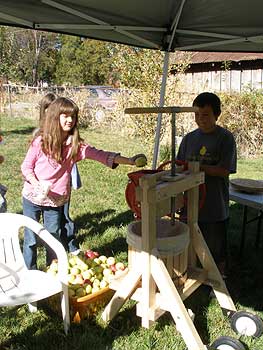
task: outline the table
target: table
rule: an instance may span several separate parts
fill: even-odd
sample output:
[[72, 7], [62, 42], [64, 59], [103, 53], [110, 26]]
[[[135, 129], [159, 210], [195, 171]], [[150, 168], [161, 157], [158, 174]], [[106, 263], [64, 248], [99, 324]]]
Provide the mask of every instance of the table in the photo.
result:
[[[258, 247], [260, 238], [260, 234], [261, 226], [263, 215], [263, 193], [253, 193], [249, 194], [244, 192], [238, 191], [230, 185], [229, 190], [229, 199], [243, 205], [243, 217], [241, 237], [240, 250], [240, 254], [244, 253], [243, 252], [245, 240], [246, 228], [247, 224], [257, 220], [257, 232], [255, 246]], [[258, 212], [257, 216], [249, 220], [248, 221], [247, 214], [248, 207], [256, 209]]]

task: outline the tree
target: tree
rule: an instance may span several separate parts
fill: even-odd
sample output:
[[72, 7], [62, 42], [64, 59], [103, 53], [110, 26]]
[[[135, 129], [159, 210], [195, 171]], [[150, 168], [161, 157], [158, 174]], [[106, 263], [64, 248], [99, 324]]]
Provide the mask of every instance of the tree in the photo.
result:
[[39, 81], [44, 80], [51, 81], [54, 73], [54, 64], [56, 64], [57, 48], [56, 49], [57, 38], [57, 34], [42, 32], [40, 31], [28, 30], [17, 28], [12, 28], [1, 26], [0, 29], [0, 53], [1, 61], [0, 74], [7, 76], [9, 80], [22, 83], [28, 83], [31, 85], [37, 85]]
[[68, 36], [64, 35], [62, 38], [60, 54], [59, 60], [56, 71], [56, 80], [58, 84], [69, 83], [75, 85], [105, 85], [111, 83], [111, 75], [113, 58], [111, 52], [111, 44], [100, 41], [88, 39], [81, 39], [77, 37]]

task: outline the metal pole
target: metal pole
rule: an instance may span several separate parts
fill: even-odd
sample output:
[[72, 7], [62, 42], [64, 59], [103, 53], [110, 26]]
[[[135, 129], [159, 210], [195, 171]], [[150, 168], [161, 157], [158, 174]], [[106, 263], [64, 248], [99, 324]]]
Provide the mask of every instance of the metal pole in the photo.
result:
[[176, 156], [176, 113], [174, 112], [172, 113], [171, 122], [171, 176], [175, 176], [176, 162], [175, 164]]
[[12, 108], [11, 92], [11, 89], [9, 83], [8, 85], [8, 90], [9, 104], [10, 117], [12, 118], [13, 117]]
[[[174, 177], [175, 177], [176, 173], [176, 112], [172, 112], [171, 123], [171, 176]], [[175, 197], [171, 197], [171, 222], [173, 226], [175, 223]]]
[[[164, 104], [165, 93], [166, 87], [166, 83], [168, 74], [169, 60], [170, 55], [169, 52], [165, 52], [165, 54], [163, 66], [163, 71], [161, 87], [159, 105], [161, 108]], [[159, 113], [158, 115], [156, 131], [155, 137], [155, 141], [153, 158], [152, 169], [156, 169], [157, 165], [157, 161], [159, 153], [159, 149], [160, 135], [162, 119], [162, 113]]]

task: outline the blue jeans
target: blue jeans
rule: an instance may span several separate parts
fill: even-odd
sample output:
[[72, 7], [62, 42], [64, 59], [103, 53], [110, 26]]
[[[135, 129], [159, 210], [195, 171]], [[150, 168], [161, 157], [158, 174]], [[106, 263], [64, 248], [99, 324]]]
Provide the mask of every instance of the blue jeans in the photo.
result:
[[76, 234], [77, 230], [75, 224], [70, 217], [69, 213], [70, 199], [63, 207], [61, 217], [61, 240], [64, 246], [67, 251], [72, 252], [76, 251], [79, 247], [77, 242], [76, 239]]
[[[41, 206], [34, 204], [27, 199], [23, 198], [23, 214], [39, 222], [42, 213], [43, 217], [44, 227], [56, 238], [60, 241], [60, 228], [62, 207], [49, 207]], [[24, 233], [23, 254], [26, 265], [28, 269], [37, 269], [37, 237], [32, 231], [25, 227]], [[46, 264], [50, 265], [52, 261], [56, 256], [54, 252], [46, 245]]]

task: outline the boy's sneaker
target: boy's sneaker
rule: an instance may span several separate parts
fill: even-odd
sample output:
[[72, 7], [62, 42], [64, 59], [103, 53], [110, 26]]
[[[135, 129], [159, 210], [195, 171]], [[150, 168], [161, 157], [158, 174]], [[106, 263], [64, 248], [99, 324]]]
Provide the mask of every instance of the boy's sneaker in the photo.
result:
[[79, 254], [81, 250], [80, 249], [76, 249], [75, 251], [70, 252], [71, 254], [76, 256], [79, 255]]

